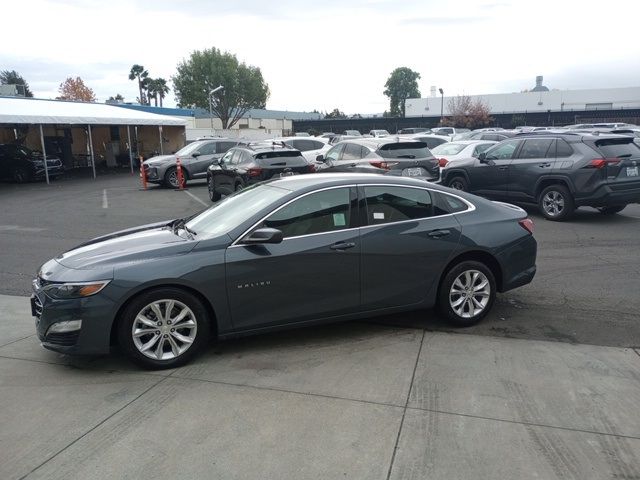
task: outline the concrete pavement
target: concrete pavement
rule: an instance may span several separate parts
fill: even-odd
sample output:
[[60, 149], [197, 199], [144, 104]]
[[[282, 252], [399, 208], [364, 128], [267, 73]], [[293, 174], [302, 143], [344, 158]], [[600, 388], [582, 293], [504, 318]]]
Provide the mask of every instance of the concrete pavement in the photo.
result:
[[352, 479], [568, 479], [640, 478], [640, 420], [636, 412], [640, 399], [640, 354], [633, 349], [455, 334], [356, 322], [239, 339], [213, 345], [191, 364], [180, 369], [160, 372], [139, 371], [116, 353], [104, 358], [71, 358], [43, 350], [36, 340], [26, 298], [1, 296], [0, 309], [0, 479], [205, 478]]

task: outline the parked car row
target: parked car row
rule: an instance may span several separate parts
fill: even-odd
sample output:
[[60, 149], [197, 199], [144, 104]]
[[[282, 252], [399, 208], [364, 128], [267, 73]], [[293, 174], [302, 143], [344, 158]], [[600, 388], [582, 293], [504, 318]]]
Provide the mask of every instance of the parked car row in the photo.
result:
[[35, 151], [23, 146], [14, 144], [0, 144], [0, 179], [13, 181], [17, 183], [23, 183], [28, 181], [45, 179], [48, 172], [49, 179], [56, 178], [64, 173], [63, 165], [60, 159], [54, 156], [47, 156], [47, 172], [45, 170], [45, 163], [42, 153]]

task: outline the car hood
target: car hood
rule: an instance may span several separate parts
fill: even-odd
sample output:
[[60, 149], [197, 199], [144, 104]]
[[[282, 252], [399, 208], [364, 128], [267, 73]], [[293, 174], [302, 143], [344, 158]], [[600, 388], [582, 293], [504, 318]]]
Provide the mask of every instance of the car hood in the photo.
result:
[[160, 156], [156, 156], [144, 161], [145, 164], [150, 165], [155, 165], [164, 164], [173, 161], [175, 161], [175, 156], [173, 155], [162, 155]]
[[144, 262], [152, 259], [185, 254], [192, 250], [198, 242], [175, 234], [171, 228], [167, 226], [169, 222], [160, 222], [117, 232], [93, 239], [70, 250], [56, 257], [56, 261], [67, 268], [78, 269], [89, 269], [109, 267], [118, 264]]

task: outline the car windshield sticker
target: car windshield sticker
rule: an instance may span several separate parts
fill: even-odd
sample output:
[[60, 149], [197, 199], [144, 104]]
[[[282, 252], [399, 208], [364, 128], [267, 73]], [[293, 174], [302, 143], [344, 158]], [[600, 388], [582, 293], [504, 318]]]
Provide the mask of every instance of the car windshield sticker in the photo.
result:
[[334, 226], [338, 227], [340, 226], [344, 226], [346, 225], [346, 221], [345, 214], [343, 213], [334, 213], [333, 216], [333, 220]]
[[377, 220], [384, 220], [385, 217], [383, 212], [374, 212], [373, 214], [373, 218]]

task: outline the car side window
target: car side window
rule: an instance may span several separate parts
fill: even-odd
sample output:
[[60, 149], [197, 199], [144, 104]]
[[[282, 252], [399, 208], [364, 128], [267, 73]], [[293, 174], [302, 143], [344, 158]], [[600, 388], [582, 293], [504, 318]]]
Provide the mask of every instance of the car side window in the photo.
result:
[[228, 151], [221, 159], [222, 163], [227, 164], [225, 165], [230, 165], [232, 160], [233, 154], [234, 156], [235, 151]]
[[358, 160], [362, 158], [362, 149], [360, 145], [356, 144], [350, 143], [346, 144], [342, 159], [343, 160]]
[[441, 192], [432, 192], [434, 207], [437, 213], [439, 211], [446, 213], [457, 213], [465, 211], [469, 209], [469, 207], [465, 202], [458, 198], [448, 194]]
[[[556, 148], [554, 153], [556, 157], [568, 157], [574, 154], [572, 147], [563, 139], [557, 139]], [[551, 153], [551, 148], [550, 151]]]
[[481, 144], [476, 146], [472, 155], [472, 156], [477, 157], [479, 154], [484, 152], [494, 144], [486, 143], [488, 144]]
[[294, 148], [302, 152], [304, 152], [317, 149], [320, 147], [316, 147], [315, 142], [310, 140], [295, 140], [291, 143], [293, 143]]
[[223, 141], [221, 142], [217, 142], [216, 145], [216, 153], [224, 153], [228, 151], [231, 148], [237, 145], [237, 142], [227, 142]]
[[338, 144], [330, 149], [325, 156], [325, 159], [335, 161], [339, 160], [341, 156], [343, 149], [344, 151], [345, 145], [343, 144]]
[[205, 144], [198, 148], [198, 152], [202, 155], [211, 155], [215, 153], [216, 144], [215, 142], [211, 142], [206, 144]]
[[412, 188], [392, 186], [369, 186], [364, 188], [365, 192], [368, 225], [377, 225], [415, 219], [428, 218], [442, 213], [435, 211], [431, 196], [428, 190], [420, 188]]
[[518, 159], [531, 159], [546, 158], [549, 149], [553, 142], [553, 139], [528, 139], [524, 141], [523, 147], [519, 150]]
[[346, 187], [326, 190], [303, 196], [270, 215], [262, 224], [263, 227], [275, 228], [283, 232], [283, 238], [288, 238], [340, 230], [349, 228], [351, 219], [350, 198], [350, 189]]
[[497, 160], [512, 159], [519, 142], [519, 140], [514, 140], [510, 141], [504, 141], [492, 148], [486, 151], [486, 160]]

